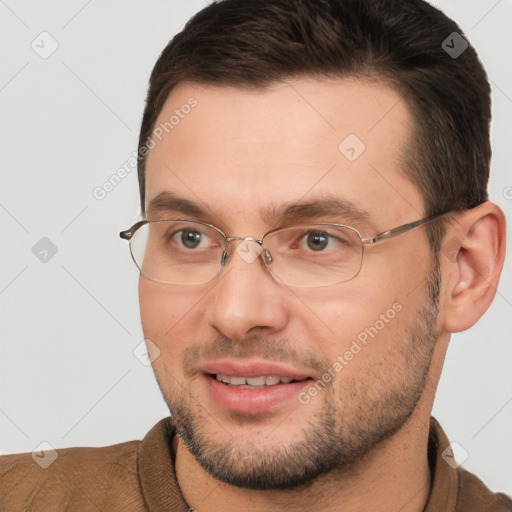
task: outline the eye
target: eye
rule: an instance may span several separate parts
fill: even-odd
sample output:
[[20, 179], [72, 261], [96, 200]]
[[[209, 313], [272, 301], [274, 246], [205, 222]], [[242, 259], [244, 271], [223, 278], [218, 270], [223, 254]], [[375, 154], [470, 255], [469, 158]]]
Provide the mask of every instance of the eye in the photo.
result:
[[324, 249], [328, 246], [329, 242], [329, 236], [325, 233], [317, 232], [307, 234], [305, 238], [308, 248], [314, 251], [320, 251]]
[[172, 243], [176, 244], [180, 247], [190, 249], [197, 249], [208, 248], [216, 244], [206, 233], [205, 233], [195, 228], [184, 228], [173, 231], [170, 238], [171, 238]]
[[174, 236], [179, 235], [180, 242], [187, 248], [194, 248], [199, 247], [201, 243], [202, 234], [196, 231], [186, 230], [182, 230]]
[[342, 248], [343, 246], [348, 244], [348, 240], [344, 240], [342, 237], [336, 236], [325, 231], [310, 231], [305, 233], [298, 242], [298, 249], [304, 249], [316, 252], [322, 252], [328, 249]]

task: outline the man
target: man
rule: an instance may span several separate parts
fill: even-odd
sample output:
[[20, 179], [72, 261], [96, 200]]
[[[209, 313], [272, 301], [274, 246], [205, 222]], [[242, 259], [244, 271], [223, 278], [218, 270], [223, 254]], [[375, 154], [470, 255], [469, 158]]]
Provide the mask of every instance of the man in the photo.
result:
[[456, 24], [422, 0], [384, 0], [252, 1], [224, 0], [200, 11], [164, 50], [153, 71], [139, 140], [139, 179], [143, 220], [122, 233], [141, 272], [139, 291], [142, 324], [155, 374], [171, 413], [142, 440], [107, 447], [63, 449], [52, 465], [43, 471], [27, 454], [2, 457], [1, 510], [298, 511], [512, 511], [511, 498], [491, 492], [478, 478], [453, 464], [450, 442], [430, 413], [450, 335], [473, 326], [492, 303], [505, 256], [505, 224], [503, 212], [488, 200], [490, 93], [484, 70]]

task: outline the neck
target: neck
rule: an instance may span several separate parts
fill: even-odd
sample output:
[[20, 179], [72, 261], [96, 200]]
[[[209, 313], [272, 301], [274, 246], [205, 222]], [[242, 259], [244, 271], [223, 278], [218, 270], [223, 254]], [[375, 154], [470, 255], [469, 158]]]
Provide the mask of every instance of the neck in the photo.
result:
[[202, 468], [180, 440], [175, 437], [175, 449], [176, 473], [181, 490], [189, 506], [199, 512], [227, 512], [243, 510], [250, 512], [291, 510], [300, 511], [320, 511], [325, 512], [338, 511], [351, 512], [373, 510], [386, 511], [417, 512], [422, 511], [430, 491], [430, 473], [427, 454], [429, 426], [429, 416], [420, 419], [417, 415], [418, 409], [400, 431], [381, 443], [377, 448], [349, 468], [324, 475], [306, 486], [289, 490], [268, 490], [262, 491], [239, 488], [218, 481]]

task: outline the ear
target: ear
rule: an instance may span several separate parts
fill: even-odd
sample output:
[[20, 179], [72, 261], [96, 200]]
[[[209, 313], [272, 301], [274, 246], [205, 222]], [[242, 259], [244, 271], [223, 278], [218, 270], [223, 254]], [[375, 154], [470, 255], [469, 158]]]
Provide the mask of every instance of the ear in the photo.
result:
[[461, 213], [451, 222], [444, 237], [441, 252], [443, 283], [443, 325], [445, 330], [452, 333], [463, 331], [473, 326], [481, 317], [489, 307], [495, 295], [505, 258], [505, 217], [501, 209], [493, 203], [487, 202]]

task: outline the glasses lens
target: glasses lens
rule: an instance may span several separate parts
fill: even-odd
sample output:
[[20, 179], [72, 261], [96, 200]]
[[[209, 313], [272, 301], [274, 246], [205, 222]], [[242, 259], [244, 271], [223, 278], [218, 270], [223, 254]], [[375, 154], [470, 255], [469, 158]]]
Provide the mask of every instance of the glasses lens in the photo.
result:
[[264, 261], [268, 269], [279, 281], [289, 285], [308, 287], [327, 286], [344, 282], [354, 278], [359, 272], [361, 267], [363, 246], [358, 232], [352, 228], [329, 225], [310, 225], [282, 229], [271, 233], [265, 237], [263, 245], [273, 257]]
[[171, 284], [203, 284], [213, 279], [220, 270], [220, 262], [224, 249], [224, 242], [223, 237], [218, 231], [200, 222], [188, 221], [164, 221], [151, 221], [137, 230], [129, 242], [132, 256], [142, 275], [154, 281]]

